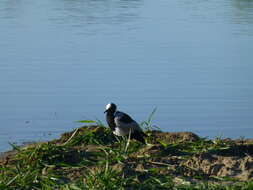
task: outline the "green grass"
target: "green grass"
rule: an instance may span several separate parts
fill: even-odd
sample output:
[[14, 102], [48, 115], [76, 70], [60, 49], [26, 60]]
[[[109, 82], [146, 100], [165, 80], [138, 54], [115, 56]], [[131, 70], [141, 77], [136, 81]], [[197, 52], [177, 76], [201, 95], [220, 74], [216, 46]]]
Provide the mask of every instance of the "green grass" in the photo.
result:
[[[11, 156], [9, 160], [0, 162], [0, 190], [53, 190], [57, 189], [62, 190], [111, 190], [118, 189], [123, 190], [132, 189], [177, 190], [253, 190], [253, 181], [244, 182], [240, 182], [233, 179], [216, 179], [197, 173], [190, 178], [195, 180], [189, 180], [189, 177], [183, 175], [184, 170], [194, 170], [194, 169], [176, 165], [176, 173], [170, 172], [171, 165], [159, 160], [162, 158], [176, 156], [183, 160], [197, 154], [208, 152], [214, 153], [221, 152], [235, 154], [239, 151], [236, 144], [231, 141], [225, 141], [219, 138], [214, 141], [202, 138], [194, 142], [180, 142], [168, 143], [157, 140], [156, 146], [150, 147], [134, 141], [130, 141], [129, 137], [123, 138], [116, 138], [111, 132], [109, 128], [94, 126], [90, 127], [82, 127], [70, 133], [65, 133], [62, 138], [54, 141], [44, 143], [40, 143], [23, 148], [13, 147], [17, 152], [16, 156]], [[156, 139], [152, 137], [151, 118], [147, 124], [150, 137], [150, 142]], [[176, 179], [177, 177], [181, 182], [177, 184]], [[136, 170], [139, 166], [140, 170]], [[154, 153], [151, 151], [158, 151]], [[222, 182], [229, 182], [228, 184]]]

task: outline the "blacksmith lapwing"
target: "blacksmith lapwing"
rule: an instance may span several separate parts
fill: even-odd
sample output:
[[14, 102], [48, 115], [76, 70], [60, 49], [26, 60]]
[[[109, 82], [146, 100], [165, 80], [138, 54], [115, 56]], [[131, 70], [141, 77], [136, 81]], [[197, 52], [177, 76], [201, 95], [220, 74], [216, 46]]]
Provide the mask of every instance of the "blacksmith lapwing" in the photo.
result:
[[110, 103], [106, 105], [106, 109], [104, 113], [106, 113], [106, 119], [109, 126], [112, 130], [115, 135], [120, 136], [126, 136], [130, 134], [131, 139], [135, 139], [140, 142], [144, 144], [146, 144], [145, 140], [144, 139], [147, 135], [143, 132], [138, 123], [131, 118], [128, 114], [118, 111], [117, 112], [117, 107], [114, 103]]

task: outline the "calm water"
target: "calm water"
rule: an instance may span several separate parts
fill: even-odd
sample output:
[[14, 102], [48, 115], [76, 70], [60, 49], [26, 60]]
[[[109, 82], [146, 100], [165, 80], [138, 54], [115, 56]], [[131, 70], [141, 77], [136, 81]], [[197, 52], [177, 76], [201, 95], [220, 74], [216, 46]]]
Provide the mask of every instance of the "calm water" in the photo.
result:
[[172, 1], [162, 0], [29, 0], [0, 0], [0, 7], [0, 152], [9, 148], [8, 142], [20, 143], [29, 141], [51, 139], [63, 132], [71, 130], [81, 125], [73, 121], [84, 119], [100, 119], [104, 121], [104, 106], [111, 101], [118, 103], [120, 110], [130, 113], [138, 122], [145, 120], [154, 108], [158, 108], [154, 118], [154, 124], [159, 125], [164, 131], [192, 131], [204, 136], [213, 137], [219, 135], [227, 137], [253, 137], [253, 4], [253, 0], [196, 0], [192, 1], [184, 0]]

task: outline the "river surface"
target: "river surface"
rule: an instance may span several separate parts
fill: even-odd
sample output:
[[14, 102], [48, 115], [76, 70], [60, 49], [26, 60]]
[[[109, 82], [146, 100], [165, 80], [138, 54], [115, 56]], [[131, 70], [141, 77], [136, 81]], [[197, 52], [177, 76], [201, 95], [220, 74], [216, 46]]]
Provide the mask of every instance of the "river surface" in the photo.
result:
[[153, 119], [153, 123], [165, 131], [191, 131], [203, 136], [212, 138], [218, 136], [236, 138], [253, 138], [253, 0], [177, 0], [173, 1], [169, 0], [0, 0], [0, 151], [11, 149], [9, 143], [18, 143], [34, 141], [41, 141], [57, 137], [62, 133], [73, 129], [82, 125], [74, 121], [88, 119], [98, 119], [105, 122], [103, 112], [107, 103], [112, 102], [116, 103], [120, 110], [128, 113], [139, 122], [146, 120], [153, 109], [158, 108]]

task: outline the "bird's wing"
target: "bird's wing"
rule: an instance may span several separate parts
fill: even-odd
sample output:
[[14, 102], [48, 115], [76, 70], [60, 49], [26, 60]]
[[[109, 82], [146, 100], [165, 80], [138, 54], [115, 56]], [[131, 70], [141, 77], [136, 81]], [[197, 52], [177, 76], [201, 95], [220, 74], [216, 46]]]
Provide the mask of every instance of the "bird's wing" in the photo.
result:
[[137, 122], [134, 120], [128, 115], [122, 112], [118, 111], [115, 113], [115, 117], [114, 120], [116, 124], [119, 128], [122, 128], [127, 130], [127, 129], [129, 130], [130, 129], [134, 131], [134, 130], [141, 131], [142, 131], [142, 130]]
[[125, 113], [118, 111], [116, 112], [115, 113], [115, 119], [116, 119], [121, 122], [126, 123], [131, 123], [135, 121], [130, 117], [130, 116]]

